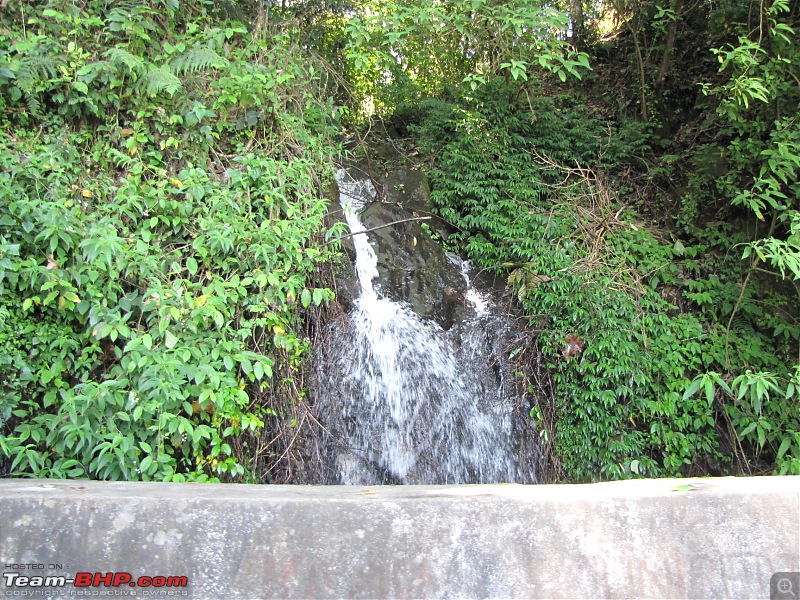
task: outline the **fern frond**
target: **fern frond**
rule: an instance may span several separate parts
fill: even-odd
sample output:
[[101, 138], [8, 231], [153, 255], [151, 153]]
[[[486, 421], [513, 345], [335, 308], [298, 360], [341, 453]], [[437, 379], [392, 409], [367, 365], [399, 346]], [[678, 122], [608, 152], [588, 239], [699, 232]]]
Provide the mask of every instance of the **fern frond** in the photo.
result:
[[110, 63], [116, 66], [123, 65], [127, 67], [129, 71], [138, 75], [146, 70], [144, 61], [139, 57], [122, 48], [116, 47], [108, 50], [105, 54], [106, 57]]
[[16, 75], [16, 85], [23, 91], [27, 93], [31, 93], [35, 92], [38, 85], [52, 79], [56, 78], [58, 74], [57, 67], [62, 62], [58, 57], [33, 55], [21, 57]]
[[165, 66], [150, 69], [143, 79], [141, 84], [145, 86], [146, 93], [152, 96], [156, 95], [163, 91], [172, 96], [182, 87], [182, 81]]
[[32, 115], [38, 118], [41, 117], [40, 109], [41, 107], [41, 103], [36, 93], [30, 93], [26, 92], [25, 97], [25, 101], [29, 111]]
[[114, 31], [121, 31], [125, 29], [128, 23], [133, 22], [149, 31], [153, 31], [155, 26], [152, 20], [152, 12], [147, 3], [140, 0], [132, 0], [107, 3], [107, 9], [105, 16], [109, 30]]
[[173, 73], [178, 74], [189, 72], [195, 72], [212, 68], [216, 69], [228, 67], [229, 61], [218, 54], [208, 46], [195, 45], [173, 59], [169, 65]]
[[746, 316], [738, 314], [732, 319], [730, 329], [742, 335], [754, 335], [755, 331], [754, 327], [750, 319]]
[[132, 166], [136, 161], [135, 159], [128, 155], [112, 147], [109, 151], [109, 157], [116, 168], [121, 170], [126, 169]]

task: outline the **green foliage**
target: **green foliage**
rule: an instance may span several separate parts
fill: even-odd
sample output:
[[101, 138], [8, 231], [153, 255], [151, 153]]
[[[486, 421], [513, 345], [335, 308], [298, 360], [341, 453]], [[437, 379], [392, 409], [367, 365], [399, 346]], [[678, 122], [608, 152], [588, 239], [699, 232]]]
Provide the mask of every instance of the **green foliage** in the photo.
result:
[[447, 86], [467, 82], [473, 91], [497, 75], [503, 75], [515, 81], [526, 81], [540, 69], [557, 75], [563, 83], [569, 77], [579, 78], [590, 69], [587, 54], [577, 51], [564, 40], [563, 35], [568, 26], [568, 16], [537, 0], [527, 0], [510, 3], [497, 3], [481, 0], [464, 3], [423, 2], [405, 0], [400, 2], [384, 2], [348, 19], [344, 27], [345, 55], [359, 100], [372, 102], [371, 111], [383, 114], [400, 100], [415, 96], [414, 89], [430, 94], [443, 91]]
[[725, 409], [743, 443], [753, 448], [755, 456], [765, 455], [776, 464], [778, 474], [800, 475], [800, 420], [796, 408], [796, 398], [800, 382], [800, 366], [795, 366], [794, 372], [782, 377], [770, 372], [753, 372], [748, 370], [735, 377], [730, 385], [716, 372], [709, 372], [697, 376], [685, 392], [684, 398], [689, 398], [701, 391], [710, 404], [716, 398], [725, 404]]
[[[506, 52], [502, 34], [497, 41], [483, 68], [459, 62], [458, 44], [447, 40], [458, 17], [437, 4], [426, 13], [442, 24], [438, 39], [426, 39], [410, 25], [402, 30], [403, 14], [418, 16], [420, 10], [409, 5], [376, 27], [363, 20], [350, 26], [352, 58], [376, 81], [399, 84], [383, 101], [394, 111], [391, 123], [400, 134], [416, 133], [422, 154], [433, 158], [432, 194], [438, 213], [456, 229], [446, 243], [468, 255], [479, 267], [502, 273], [539, 336], [539, 347], [548, 362], [553, 386], [550, 411], [557, 422], [551, 437], [565, 475], [574, 481], [639, 476], [762, 471], [794, 472], [795, 435], [793, 366], [798, 359], [800, 326], [797, 316], [798, 238], [798, 99], [797, 47], [787, 2], [777, 0], [748, 26], [718, 20], [723, 12], [742, 22], [749, 14], [741, 4], [720, 7], [616, 3], [614, 10], [625, 18], [620, 45], [631, 43], [628, 61], [613, 61], [605, 70], [624, 69], [598, 93], [589, 92], [592, 114], [622, 114], [633, 101], [613, 87], [626, 77], [638, 80], [639, 123], [611, 123], [589, 117], [582, 93], [556, 95], [548, 80], [546, 98], [530, 67], [537, 60]], [[709, 43], [700, 38], [734, 42], [715, 51], [722, 75], [704, 89], [719, 104], [698, 106], [698, 122], [681, 125], [691, 103], [670, 94], [697, 88], [696, 74], [713, 65], [711, 59], [678, 64], [680, 54]], [[749, 372], [772, 401], [747, 402], [754, 390], [737, 397]], [[467, 39], [456, 30], [452, 39], [471, 49], [483, 26], [479, 18]], [[679, 198], [679, 210], [666, 204], [660, 217], [650, 203], [656, 188], [667, 204]], [[698, 11], [714, 17], [707, 28], [689, 22]], [[674, 224], [673, 232], [643, 225], [642, 218]], [[742, 211], [754, 214], [755, 227], [742, 225]], [[536, 405], [531, 414], [544, 423], [543, 407]], [[708, 394], [709, 385], [734, 392]], [[583, 345], [576, 354], [569, 349], [576, 339]], [[385, 48], [403, 48], [395, 56]]]
[[[728, 74], [729, 78], [724, 84], [713, 87], [705, 83], [704, 92], [719, 99], [718, 114], [728, 122], [726, 132], [731, 138], [727, 149], [733, 166], [717, 186], [734, 206], [741, 206], [752, 212], [759, 220], [770, 219], [772, 223], [764, 239], [756, 240], [745, 249], [744, 258], [754, 254], [762, 261], [778, 269], [781, 277], [800, 279], [796, 222], [800, 192], [800, 133], [797, 126], [800, 85], [797, 78], [797, 67], [800, 51], [794, 31], [789, 25], [789, 4], [784, 0], [776, 0], [765, 11], [756, 41], [740, 35], [737, 44], [713, 50], [720, 60], [720, 72]], [[788, 235], [781, 238], [774, 236], [778, 227]]]
[[271, 421], [284, 430], [296, 398], [287, 392], [278, 403], [269, 402], [300, 369], [310, 348], [303, 331], [306, 310], [332, 298], [332, 293], [311, 283], [319, 264], [330, 259], [330, 248], [317, 243], [328, 202], [318, 192], [333, 155], [331, 107], [318, 97], [318, 72], [287, 36], [254, 39], [238, 24], [215, 27], [202, 13], [178, 12], [175, 3], [73, 4], [52, 1], [0, 38], [0, 55], [5, 59], [0, 95], [3, 112], [0, 139], [0, 373], [0, 465], [10, 475], [138, 480], [260, 479], [253, 463], [264, 459], [246, 447]]
[[[726, 126], [723, 131], [728, 140], [726, 151], [729, 168], [716, 183], [716, 191], [734, 206], [743, 208], [768, 225], [756, 228], [756, 233], [742, 245], [742, 258], [749, 261], [749, 270], [743, 282], [741, 291], [728, 320], [728, 337], [743, 318], [763, 330], [772, 330], [776, 340], [788, 339], [795, 345], [799, 337], [797, 318], [789, 319], [762, 308], [771, 305], [780, 311], [793, 304], [784, 293], [767, 293], [766, 302], [754, 303], [753, 274], [757, 273], [792, 282], [800, 298], [800, 220], [798, 216], [800, 192], [800, 134], [797, 127], [800, 86], [796, 75], [800, 49], [791, 22], [789, 4], [783, 0], [777, 0], [764, 8], [759, 20], [757, 37], [742, 33], [735, 43], [713, 50], [727, 79], [720, 85], [704, 84], [704, 92], [718, 99], [717, 113]], [[699, 375], [687, 391], [687, 397], [702, 387], [710, 395], [716, 390], [742, 443], [753, 449], [753, 454], [773, 462], [781, 474], [798, 472], [796, 391], [800, 349], [793, 359], [787, 350], [783, 359], [768, 364], [766, 348], [760, 348], [764, 360], [756, 362], [746, 360], [736, 366], [725, 360], [726, 370], [721, 376], [714, 372]]]
[[[577, 481], [691, 473], [712, 463], [717, 473], [730, 458], [721, 448], [720, 424], [727, 407], [711, 398], [684, 393], [696, 376], [712, 369], [728, 369], [732, 363], [758, 369], [780, 370], [786, 353], [798, 339], [797, 325], [765, 307], [783, 305], [785, 298], [768, 303], [729, 281], [738, 281], [745, 268], [735, 257], [723, 253], [732, 239], [723, 226], [708, 229], [706, 242], [689, 245], [660, 238], [639, 223], [596, 170], [626, 168], [631, 152], [641, 152], [641, 140], [628, 128], [609, 134], [566, 97], [557, 104], [499, 82], [491, 82], [476, 95], [468, 93], [460, 105], [430, 100], [420, 106], [421, 122], [410, 127], [420, 135], [421, 149], [436, 156], [431, 193], [439, 214], [458, 229], [447, 241], [462, 250], [480, 267], [507, 274], [508, 284], [535, 329], [541, 332], [538, 346], [549, 361], [553, 384], [553, 409], [557, 419], [553, 443], [566, 477]], [[780, 331], [787, 343], [775, 344], [774, 336]], [[567, 351], [579, 339], [580, 351]], [[724, 324], [736, 315], [732, 329]]]

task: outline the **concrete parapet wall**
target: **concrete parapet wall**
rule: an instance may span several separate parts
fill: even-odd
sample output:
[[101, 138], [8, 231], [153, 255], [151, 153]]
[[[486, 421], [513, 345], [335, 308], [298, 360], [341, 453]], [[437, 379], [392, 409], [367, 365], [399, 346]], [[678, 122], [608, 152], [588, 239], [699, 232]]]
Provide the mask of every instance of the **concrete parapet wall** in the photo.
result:
[[507, 485], [368, 487], [267, 486], [85, 482], [81, 481], [0, 480], [0, 557], [6, 573], [21, 573], [20, 577], [75, 577], [76, 573], [130, 574], [134, 584], [139, 576], [186, 576], [189, 588], [105, 587], [47, 587], [6, 585], [24, 580], [5, 577], [0, 583], [0, 597], [40, 597], [31, 592], [48, 589], [53, 596], [144, 596], [156, 593], [200, 599], [273, 598], [483, 598], [769, 598], [771, 574], [782, 571], [800, 571], [800, 477], [645, 480], [586, 485], [534, 486]]

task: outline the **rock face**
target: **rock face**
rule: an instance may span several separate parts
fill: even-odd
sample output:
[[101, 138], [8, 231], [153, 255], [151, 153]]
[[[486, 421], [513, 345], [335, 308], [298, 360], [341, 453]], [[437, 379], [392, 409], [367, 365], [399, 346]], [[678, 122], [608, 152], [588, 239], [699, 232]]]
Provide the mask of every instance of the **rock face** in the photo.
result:
[[385, 200], [390, 203], [400, 204], [410, 209], [426, 214], [433, 214], [433, 204], [430, 196], [427, 179], [423, 171], [401, 168], [393, 170], [387, 174]]
[[[374, 230], [369, 232], [369, 238], [378, 256], [378, 278], [375, 285], [383, 295], [395, 301], [408, 303], [422, 319], [434, 321], [447, 331], [456, 323], [476, 316], [465, 298], [467, 286], [459, 266], [449, 259], [440, 244], [431, 237], [430, 230], [443, 237], [449, 234], [447, 225], [432, 214], [433, 208], [424, 174], [420, 171], [397, 167], [385, 175], [375, 200], [364, 208], [360, 216], [365, 228]], [[339, 270], [338, 296], [347, 310], [351, 309], [359, 291], [357, 277], [352, 265], [355, 260], [355, 251], [349, 237], [342, 246], [351, 264], [343, 264]], [[420, 217], [430, 217], [426, 220], [412, 220]], [[338, 214], [335, 220], [344, 220]]]
[[407, 302], [421, 318], [437, 322], [443, 329], [448, 330], [455, 323], [475, 315], [466, 302], [466, 282], [458, 266], [448, 259], [442, 248], [423, 228], [420, 221], [407, 221], [392, 225], [388, 224], [418, 216], [417, 212], [400, 205], [380, 202], [368, 205], [361, 213], [361, 220], [370, 231], [369, 236], [378, 257], [379, 276], [377, 283], [378, 290], [393, 300]]
[[[315, 345], [315, 375], [310, 394], [325, 437], [319, 455], [326, 467], [315, 482], [357, 484], [396, 483], [404, 484], [534, 482], [537, 457], [533, 426], [507, 356], [517, 331], [509, 318], [495, 312], [491, 301], [469, 285], [464, 262], [445, 252], [415, 217], [421, 211], [404, 205], [409, 202], [418, 206], [422, 196], [421, 179], [412, 184], [395, 183], [387, 195], [385, 185], [342, 170], [337, 175], [345, 217], [353, 236], [356, 258], [355, 271], [360, 289], [347, 314], [329, 324]], [[399, 202], [375, 201], [388, 196]]]

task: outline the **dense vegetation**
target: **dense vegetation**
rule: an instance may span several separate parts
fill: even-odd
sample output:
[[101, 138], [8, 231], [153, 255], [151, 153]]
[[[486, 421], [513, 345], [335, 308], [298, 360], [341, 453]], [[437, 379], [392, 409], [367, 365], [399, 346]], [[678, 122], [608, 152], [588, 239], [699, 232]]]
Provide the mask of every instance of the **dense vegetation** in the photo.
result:
[[527, 345], [510, 349], [529, 394], [552, 479], [582, 481], [640, 476], [800, 472], [800, 57], [797, 2], [620, 1], [596, 5], [575, 0], [560, 7], [534, 0], [447, 2], [227, 2], [26, 0], [0, 6], [0, 339], [0, 474], [111, 479], [291, 481], [302, 460], [298, 440], [310, 417], [305, 380], [313, 326], [333, 294], [329, 268], [335, 258], [325, 196], [340, 132], [362, 135], [381, 127], [413, 147], [429, 173], [436, 212], [453, 227], [445, 244], [506, 279], [510, 298], [531, 331]]
[[267, 34], [208, 13], [207, 8], [156, 2], [23, 2], [6, 5], [0, 45], [1, 112], [0, 297], [2, 400], [0, 450], [6, 474], [113, 479], [182, 480], [224, 476], [256, 481], [288, 478], [269, 471], [290, 441], [274, 442], [299, 424], [303, 384], [293, 375], [309, 350], [303, 314], [332, 295], [328, 289], [313, 287], [316, 268], [330, 253], [319, 241], [327, 205], [321, 191], [336, 149], [333, 105], [325, 101], [323, 72], [292, 39], [291, 31]]

